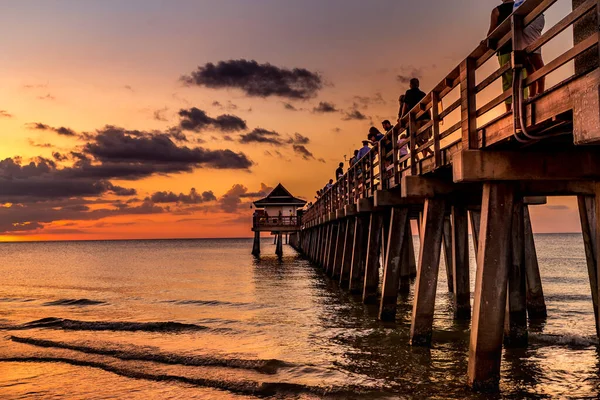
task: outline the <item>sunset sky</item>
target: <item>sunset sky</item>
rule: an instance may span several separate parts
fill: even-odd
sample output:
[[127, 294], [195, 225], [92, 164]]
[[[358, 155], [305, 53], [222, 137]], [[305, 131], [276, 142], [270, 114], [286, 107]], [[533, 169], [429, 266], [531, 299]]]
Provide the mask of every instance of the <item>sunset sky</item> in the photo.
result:
[[[250, 204], [280, 182], [295, 195], [309, 200], [331, 178], [338, 163], [351, 155], [372, 124], [379, 128], [382, 119], [395, 120], [398, 95], [406, 90], [409, 77], [420, 77], [423, 90], [429, 91], [483, 39], [488, 28], [490, 11], [499, 1], [489, 0], [419, 1], [385, 0], [221, 0], [217, 1], [151, 0], [31, 0], [23, 1], [1, 0], [0, 24], [3, 36], [0, 88], [0, 240], [44, 240], [214, 237], [245, 237], [250, 235]], [[533, 209], [534, 229], [539, 232], [579, 231], [576, 203], [571, 199], [552, 199], [549, 205]], [[546, 16], [551, 21], [568, 11], [564, 3]]]

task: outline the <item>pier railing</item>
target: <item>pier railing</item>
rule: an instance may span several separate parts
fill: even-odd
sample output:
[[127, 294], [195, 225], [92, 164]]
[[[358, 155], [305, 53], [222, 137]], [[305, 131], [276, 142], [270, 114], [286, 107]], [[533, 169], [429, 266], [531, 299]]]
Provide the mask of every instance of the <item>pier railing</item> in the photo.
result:
[[266, 228], [289, 227], [299, 227], [301, 223], [301, 219], [296, 216], [266, 216], [253, 216], [253, 228]]
[[[519, 77], [525, 55], [533, 53], [585, 18], [594, 18], [598, 13], [598, 0], [586, 0], [552, 26], [547, 26], [539, 39], [525, 47], [522, 40], [523, 29], [560, 0], [527, 0], [513, 14], [493, 31], [471, 54], [452, 70], [410, 111], [399, 119], [398, 124], [385, 134], [384, 138], [359, 160], [308, 209], [304, 217], [305, 224], [355, 203], [358, 199], [372, 197], [376, 190], [399, 188], [403, 176], [422, 175], [433, 172], [450, 164], [454, 153], [464, 150], [482, 150], [501, 143], [518, 146], [535, 143], [545, 138], [544, 134], [557, 127], [572, 128], [574, 108], [569, 85], [585, 75], [597, 71], [598, 47], [598, 30], [591, 30], [587, 36], [574, 35], [574, 43], [540, 69], [523, 80], [522, 85], [526, 87], [560, 69], [564, 79], [532, 99], [523, 99], [511, 88], [496, 95], [489, 90], [492, 84], [501, 79], [502, 75], [512, 69], [515, 77]], [[511, 62], [486, 73], [497, 49], [512, 42]], [[523, 129], [538, 134], [519, 138], [519, 132]], [[513, 110], [506, 112], [502, 107], [510, 99], [513, 104]], [[429, 121], [420, 120], [426, 113], [432, 115]], [[578, 59], [586, 58], [594, 61], [577, 63]], [[566, 65], [576, 59], [575, 66]]]

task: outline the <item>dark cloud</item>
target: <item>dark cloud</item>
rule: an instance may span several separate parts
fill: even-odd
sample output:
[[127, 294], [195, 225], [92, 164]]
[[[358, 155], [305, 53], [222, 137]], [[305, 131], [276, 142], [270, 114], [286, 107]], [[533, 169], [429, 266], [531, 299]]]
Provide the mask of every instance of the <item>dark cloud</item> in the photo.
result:
[[133, 88], [131, 87], [133, 86], [128, 85], [124, 85], [123, 88], [132, 92], [135, 92]]
[[133, 131], [129, 131], [113, 126], [108, 126], [98, 132], [93, 141], [88, 143], [84, 147], [84, 152], [109, 166], [113, 163], [120, 164], [139, 166], [159, 172], [189, 171], [194, 167], [204, 167], [220, 169], [247, 169], [253, 164], [244, 153], [236, 153], [230, 150], [211, 150], [199, 147], [193, 148], [175, 145], [168, 134]]
[[55, 160], [59, 162], [66, 161], [70, 158], [66, 155], [62, 154], [58, 152], [53, 152], [52, 155]]
[[281, 139], [281, 135], [275, 131], [271, 131], [261, 128], [255, 128], [254, 130], [248, 133], [241, 135], [239, 142], [244, 144], [255, 143], [262, 143], [280, 146], [284, 145], [284, 141]]
[[212, 104], [213, 107], [215, 107], [226, 110], [231, 111], [237, 110], [239, 107], [235, 104], [228, 100], [226, 104], [224, 105], [218, 101], [214, 101]]
[[309, 138], [304, 136], [299, 133], [295, 133], [293, 138], [288, 139], [288, 143], [293, 144], [298, 144], [302, 145], [311, 143]]
[[314, 107], [313, 110], [314, 113], [332, 113], [340, 111], [335, 107], [335, 105], [334, 104], [327, 102], [319, 102], [318, 106]]
[[222, 210], [228, 213], [234, 213], [244, 206], [248, 206], [248, 203], [244, 203], [241, 199], [251, 198], [251, 199], [264, 197], [274, 189], [261, 182], [261, 189], [258, 191], [253, 193], [245, 186], [241, 184], [234, 184], [219, 200], [219, 205]]
[[323, 80], [319, 74], [303, 68], [288, 69], [275, 66], [268, 63], [260, 64], [253, 60], [235, 60], [221, 61], [216, 64], [208, 63], [203, 66], [199, 66], [197, 70], [186, 76], [181, 77], [182, 81], [188, 85], [197, 85], [215, 89], [234, 88], [244, 91], [248, 96], [263, 97], [276, 96], [294, 99], [306, 99], [313, 98], [323, 86]]
[[179, 111], [179, 116], [181, 117], [180, 126], [181, 129], [199, 132], [200, 131], [211, 128], [226, 132], [233, 132], [247, 129], [246, 121], [234, 115], [226, 114], [218, 116], [215, 118], [209, 117], [206, 112], [195, 107], [188, 109], [183, 109]]
[[69, 128], [64, 127], [60, 127], [56, 128], [42, 123], [36, 122], [38, 123], [32, 123], [28, 125], [30, 129], [38, 130], [51, 131], [64, 136], [69, 136], [73, 137], [78, 135], [75, 131]]
[[357, 120], [366, 120], [369, 118], [364, 114], [355, 108], [354, 110], [346, 111], [344, 117], [342, 118], [344, 121]]
[[303, 145], [293, 145], [293, 149], [296, 154], [300, 156], [304, 159], [307, 160], [314, 159], [314, 155]]
[[337, 127], [335, 128], [333, 128], [333, 132], [335, 133], [339, 133], [343, 130], [341, 128]]
[[293, 105], [289, 103], [283, 102], [283, 105], [286, 110], [294, 111], [298, 111], [298, 109]]
[[5, 110], [0, 110], [0, 118], [12, 118], [13, 116], [13, 115], [9, 113]]
[[212, 191], [205, 191], [201, 193], [198, 193], [195, 188], [192, 188], [189, 194], [169, 192], [165, 191], [160, 192], [156, 192], [150, 196], [149, 200], [156, 204], [165, 203], [198, 204], [217, 200], [214, 194]]

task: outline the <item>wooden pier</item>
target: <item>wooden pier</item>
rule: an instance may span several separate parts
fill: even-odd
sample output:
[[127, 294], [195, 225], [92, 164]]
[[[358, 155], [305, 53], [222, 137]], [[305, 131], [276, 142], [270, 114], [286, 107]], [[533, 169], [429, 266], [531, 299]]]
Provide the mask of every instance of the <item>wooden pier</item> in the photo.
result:
[[[496, 389], [499, 383], [502, 346], [527, 346], [527, 319], [545, 318], [546, 310], [529, 214], [529, 205], [545, 203], [545, 196], [573, 195], [578, 197], [597, 331], [600, 324], [598, 305], [600, 232], [600, 149], [594, 145], [600, 144], [600, 82], [598, 32], [599, 0], [572, 0], [573, 11], [553, 26], [547, 26], [541, 38], [525, 48], [522, 44], [523, 28], [558, 1], [528, 0], [489, 36], [487, 45], [482, 44], [454, 69], [373, 148], [304, 213], [300, 231], [291, 235], [289, 243], [340, 282], [341, 287], [362, 296], [363, 302], [379, 302], [379, 319], [394, 321], [399, 293], [408, 291], [414, 277], [414, 296], [410, 340], [413, 345], [429, 346], [432, 341], [432, 328], [441, 251], [445, 254], [449, 290], [454, 293], [454, 319], [471, 319], [468, 371], [468, 383], [475, 389]], [[520, 77], [524, 56], [545, 45], [566, 29], [573, 29], [573, 45], [521, 83], [526, 86], [570, 63], [572, 70], [565, 79], [532, 99], [524, 99], [517, 78], [512, 88], [485, 102], [481, 93], [512, 67], [514, 77]], [[484, 77], [478, 75], [499, 47], [509, 42], [513, 44], [512, 62]], [[472, 310], [469, 270], [469, 225], [474, 238], [477, 266]], [[412, 243], [411, 219], [417, 221], [420, 249], [416, 259]], [[407, 135], [408, 155], [401, 155], [399, 139]], [[513, 112], [504, 112], [504, 101], [512, 98]], [[431, 113], [431, 120], [423, 125], [417, 120], [425, 113]], [[386, 143], [391, 143], [391, 150], [386, 152]]]

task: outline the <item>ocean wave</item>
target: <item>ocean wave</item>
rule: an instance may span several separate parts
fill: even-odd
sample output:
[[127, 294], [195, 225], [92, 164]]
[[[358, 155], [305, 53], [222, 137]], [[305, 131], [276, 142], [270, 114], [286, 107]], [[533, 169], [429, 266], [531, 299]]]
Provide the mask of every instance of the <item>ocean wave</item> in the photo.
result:
[[108, 304], [103, 301], [92, 300], [83, 298], [81, 299], [61, 299], [44, 303], [43, 306], [88, 306], [95, 305]]
[[356, 398], [369, 393], [377, 396], [382, 394], [373, 392], [373, 388], [368, 388], [357, 386], [329, 386], [325, 387], [283, 382], [228, 381], [215, 379], [191, 377], [160, 373], [154, 373], [126, 368], [126, 367], [98, 361], [85, 360], [62, 357], [31, 356], [33, 357], [8, 357], [0, 358], [0, 362], [16, 362], [21, 363], [25, 362], [38, 363], [62, 363], [72, 365], [99, 369], [132, 379], [141, 379], [159, 382], [175, 382], [227, 391], [232, 393], [265, 397], [272, 396], [282, 396], [303, 394], [312, 394], [323, 397], [344, 398]]
[[598, 345], [598, 339], [594, 336], [586, 336], [570, 334], [563, 335], [545, 334], [529, 333], [529, 340], [533, 343], [537, 343], [558, 346], [565, 346], [577, 348], [583, 348]]
[[53, 317], [49, 317], [29, 322], [21, 325], [0, 327], [3, 330], [23, 330], [43, 328], [57, 329], [79, 331], [122, 331], [135, 332], [135, 331], [172, 333], [178, 332], [211, 330], [214, 331], [220, 330], [229, 331], [229, 328], [216, 328], [212, 329], [206, 326], [168, 321], [166, 322], [134, 322], [112, 321], [85, 321], [66, 319]]
[[215, 300], [166, 300], [163, 302], [172, 304], [183, 305], [211, 306], [220, 306], [238, 308], [249, 308], [251, 309], [264, 308], [267, 306], [255, 303], [238, 302], [234, 302]]
[[250, 369], [261, 373], [270, 374], [275, 374], [280, 368], [293, 366], [293, 364], [274, 359], [265, 360], [261, 360], [222, 358], [195, 355], [191, 356], [187, 356], [169, 353], [149, 353], [147, 349], [135, 349], [133, 348], [125, 349], [94, 347], [83, 344], [68, 343], [56, 341], [24, 337], [10, 336], [9, 339], [15, 342], [45, 348], [54, 348], [71, 350], [89, 354], [93, 354], [109, 356], [122, 360], [129, 361], [133, 360], [154, 362], [172, 365], [195, 366], [214, 366], [241, 369]]
[[0, 302], [32, 302], [36, 300], [37, 299], [25, 298], [0, 298]]

